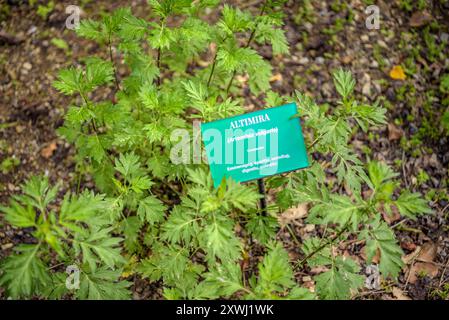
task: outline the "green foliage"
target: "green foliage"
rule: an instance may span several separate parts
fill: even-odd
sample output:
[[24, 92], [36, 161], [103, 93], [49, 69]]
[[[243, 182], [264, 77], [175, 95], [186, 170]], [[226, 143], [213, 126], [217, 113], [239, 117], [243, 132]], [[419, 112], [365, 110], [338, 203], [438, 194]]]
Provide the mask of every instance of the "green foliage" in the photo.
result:
[[259, 273], [258, 280], [254, 277], [250, 279], [253, 293], [249, 294], [248, 299], [277, 299], [279, 295], [294, 299], [313, 299], [314, 295], [307, 290], [296, 285], [292, 269], [289, 262], [288, 254], [280, 244], [272, 245], [269, 252], [265, 257], [259, 265]]
[[[23, 194], [15, 196], [10, 202], [10, 206], [0, 208], [5, 215], [6, 220], [13, 226], [20, 228], [33, 228], [32, 234], [38, 243], [17, 246], [16, 252], [3, 261], [0, 276], [0, 284], [6, 288], [8, 295], [14, 298], [27, 297], [44, 294], [56, 273], [49, 272], [52, 261], [51, 257], [55, 254], [60, 261], [68, 261], [79, 266], [87, 272], [96, 272], [98, 265], [107, 274], [109, 270], [118, 270], [124, 263], [119, 246], [121, 239], [113, 236], [109, 219], [104, 218], [112, 208], [110, 202], [102, 196], [86, 191], [78, 196], [66, 194], [63, 201], [59, 212], [55, 212], [52, 205], [58, 192], [58, 187], [50, 187], [47, 178], [35, 177], [28, 181], [22, 186]], [[95, 278], [88, 278], [89, 286], [105, 286], [100, 283], [96, 283]], [[108, 280], [119, 281], [119, 273], [116, 277], [108, 276]], [[83, 296], [87, 298], [94, 298], [99, 295], [96, 293]], [[117, 285], [109, 282], [107, 286], [111, 289]], [[117, 286], [124, 287], [122, 282], [118, 282]]]
[[38, 245], [22, 245], [17, 248], [19, 254], [8, 257], [1, 266], [4, 274], [0, 280], [0, 284], [7, 286], [9, 295], [15, 298], [26, 296], [30, 296], [42, 292], [49, 280], [49, 275], [46, 266], [37, 255], [41, 244]]
[[350, 296], [351, 290], [356, 290], [362, 287], [364, 281], [364, 277], [358, 274], [360, 267], [352, 260], [348, 258], [337, 257], [332, 263], [329, 270], [320, 274], [315, 276], [316, 286], [321, 298], [334, 300], [339, 299], [344, 299]]
[[41, 18], [45, 20], [48, 16], [54, 9], [55, 8], [55, 4], [54, 1], [49, 1], [44, 5], [39, 4], [36, 12]]
[[[217, 6], [217, 0], [149, 0], [150, 20], [139, 18], [128, 8], [119, 9], [96, 20], [84, 19], [76, 31], [78, 35], [103, 47], [108, 58], [88, 57], [76, 66], [61, 70], [53, 85], [59, 92], [74, 97], [58, 133], [76, 147], [76, 169], [83, 186], [95, 184], [95, 192], [88, 190], [63, 195], [44, 178], [33, 177], [22, 188], [23, 193], [12, 197], [8, 206], [0, 208], [7, 222], [16, 228], [30, 228], [35, 244], [19, 245], [11, 255], [1, 262], [0, 285], [6, 289], [6, 296], [14, 298], [30, 297], [94, 299], [127, 299], [131, 296], [127, 277], [131, 275], [161, 284], [166, 299], [234, 298], [255, 299], [315, 299], [315, 294], [300, 286], [294, 275], [301, 269], [318, 267], [323, 271], [315, 276], [316, 296], [323, 299], [348, 299], [362, 287], [364, 276], [357, 262], [343, 255], [337, 243], [357, 238], [364, 243], [369, 262], [380, 251], [380, 271], [385, 279], [397, 277], [402, 267], [401, 254], [393, 230], [382, 219], [382, 213], [390, 214], [397, 209], [404, 217], [413, 219], [430, 211], [420, 195], [401, 188], [396, 174], [386, 164], [370, 161], [366, 164], [355, 154], [350, 142], [358, 129], [368, 131], [385, 123], [385, 109], [377, 103], [369, 104], [356, 101], [354, 90], [356, 81], [349, 71], [340, 70], [334, 73], [334, 85], [340, 99], [333, 105], [318, 105], [309, 97], [299, 92], [293, 97], [284, 97], [271, 90], [272, 65], [257, 52], [255, 45], [269, 45], [274, 55], [288, 54], [289, 48], [283, 28], [282, 0], [265, 0], [257, 14], [225, 4], [216, 24], [212, 24], [201, 18], [205, 9]], [[270, 195], [274, 195], [266, 213], [258, 208], [259, 194], [254, 183], [242, 184], [225, 178], [218, 188], [214, 188], [208, 169], [203, 165], [190, 165], [189, 158], [175, 164], [170, 156], [180, 147], [190, 149], [195, 138], [172, 138], [173, 131], [196, 132], [192, 120], [209, 121], [244, 113], [242, 92], [245, 85], [250, 89], [244, 93], [265, 100], [269, 107], [296, 99], [305, 129], [309, 154], [316, 154], [327, 161], [310, 159], [311, 168], [267, 179]], [[290, 261], [289, 254], [276, 239], [281, 227], [278, 215], [285, 210], [305, 203], [309, 206], [307, 223], [314, 224], [320, 236], [297, 240], [303, 254], [300, 261]], [[67, 289], [64, 268], [75, 264], [80, 272], [78, 289]], [[253, 243], [266, 252], [255, 268], [242, 270], [249, 257], [258, 258]], [[211, 60], [204, 64], [205, 53], [210, 53]], [[175, 18], [178, 24], [167, 23]]]
[[442, 127], [448, 136], [449, 134], [449, 74], [445, 74], [441, 79], [440, 84], [440, 90], [445, 96], [443, 103], [444, 105], [448, 106], [447, 110], [444, 112], [441, 121]]
[[231, 296], [237, 293], [244, 294], [244, 299], [277, 299], [282, 298], [306, 300], [315, 299], [315, 295], [306, 289], [295, 284], [292, 268], [289, 261], [288, 255], [284, 248], [278, 243], [270, 243], [268, 252], [264, 257], [263, 261], [258, 265], [258, 277], [254, 273], [249, 280], [250, 287], [246, 288], [242, 282], [242, 275], [240, 267], [234, 264], [219, 265], [205, 275], [205, 280], [199, 284], [197, 288], [202, 298], [214, 298], [226, 296]]
[[401, 259], [402, 251], [398, 245], [393, 232], [386, 223], [382, 222], [378, 218], [372, 222], [370, 230], [363, 230], [360, 234], [361, 238], [366, 240], [366, 253], [368, 262], [371, 262], [378, 249], [379, 250], [381, 259], [380, 261], [379, 268], [382, 275], [387, 276], [397, 277], [403, 264]]
[[440, 91], [444, 94], [445, 94], [449, 95], [449, 74], [445, 74], [441, 79], [440, 84]]

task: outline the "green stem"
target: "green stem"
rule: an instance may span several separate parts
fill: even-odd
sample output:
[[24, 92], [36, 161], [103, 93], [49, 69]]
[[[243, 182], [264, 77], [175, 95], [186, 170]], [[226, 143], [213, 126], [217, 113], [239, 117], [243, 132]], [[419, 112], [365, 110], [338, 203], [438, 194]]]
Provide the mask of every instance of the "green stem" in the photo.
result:
[[349, 220], [338, 233], [333, 237], [329, 240], [324, 243], [312, 252], [310, 253], [297, 264], [297, 266], [299, 266], [303, 265], [306, 261], [325, 248], [327, 245], [331, 244], [336, 240], [345, 232], [346, 232], [350, 224]]
[[209, 88], [213, 75], [214, 74], [217, 61], [218, 48], [217, 47], [213, 61], [212, 67], [208, 80], [207, 84], [207, 88]]
[[[252, 31], [250, 36], [244, 48], [248, 48], [253, 40], [255, 36], [257, 29], [259, 25], [259, 22], [257, 22], [257, 23]], [[226, 91], [226, 95], [228, 96], [231, 87], [237, 72], [237, 70], [234, 70], [230, 80], [227, 86]], [[267, 1], [265, 1], [258, 16], [260, 16], [259, 17], [263, 15], [266, 9], [267, 3]]]
[[[159, 74], [157, 78], [156, 79], [156, 83], [158, 87], [160, 86], [162, 81], [161, 62], [162, 52], [162, 48], [159, 47], [157, 50], [157, 67], [159, 71]], [[163, 30], [166, 26], [166, 18], [162, 18], [160, 24], [161, 22], [161, 30]]]
[[115, 82], [116, 92], [120, 90], [119, 82], [118, 77], [117, 71], [113, 57], [112, 46], [111, 34], [109, 34], [108, 41], [109, 52], [109, 56], [113, 69]]
[[161, 85], [161, 69], [160, 71], [161, 65], [161, 48], [158, 48], [157, 55], [157, 67], [159, 71], [159, 74], [156, 80], [156, 83], [158, 87]]

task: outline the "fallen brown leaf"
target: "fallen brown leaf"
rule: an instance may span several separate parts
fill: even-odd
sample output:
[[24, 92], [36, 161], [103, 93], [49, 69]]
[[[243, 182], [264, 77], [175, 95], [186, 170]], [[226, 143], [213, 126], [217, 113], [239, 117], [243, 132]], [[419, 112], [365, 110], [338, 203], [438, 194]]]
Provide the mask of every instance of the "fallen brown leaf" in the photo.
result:
[[51, 142], [53, 143], [48, 144], [48, 146], [47, 146], [41, 150], [41, 156], [47, 159], [51, 157], [56, 149], [57, 149], [57, 145], [56, 142]]
[[422, 262], [418, 262], [414, 264], [413, 265], [410, 270], [409, 281], [412, 285], [413, 284], [417, 281], [419, 276], [423, 274], [431, 278], [437, 277], [439, 270], [438, 266], [432, 263]]
[[282, 213], [278, 218], [280, 224], [283, 226], [292, 222], [292, 221], [302, 219], [306, 217], [308, 212], [308, 207], [307, 203], [302, 203], [304, 204], [299, 204], [297, 207], [291, 208]]
[[315, 225], [311, 224], [307, 224], [304, 228], [304, 230], [306, 233], [310, 233], [314, 231], [315, 229]]
[[413, 14], [409, 22], [409, 25], [412, 27], [419, 27], [424, 26], [431, 22], [433, 19], [432, 15], [426, 11], [418, 11]]
[[437, 246], [435, 243], [431, 242], [427, 242], [422, 246], [421, 250], [418, 255], [417, 260], [421, 261], [422, 262], [433, 262], [437, 255]]
[[343, 64], [349, 64], [353, 61], [354, 57], [355, 56], [349, 55], [342, 57], [341, 61], [342, 61]]
[[329, 270], [327, 267], [323, 266], [316, 266], [318, 267], [314, 267], [310, 269], [310, 273], [315, 275], [318, 274], [325, 272]]
[[433, 261], [437, 255], [437, 245], [432, 242], [426, 242], [422, 247], [418, 246], [415, 251], [408, 255], [401, 258], [405, 264], [412, 264], [409, 270], [408, 277], [409, 282], [413, 284], [417, 281], [418, 277], [423, 274], [431, 278], [437, 277], [439, 271], [439, 267]]
[[395, 125], [391, 123], [389, 123], [388, 126], [388, 139], [391, 141], [395, 140], [399, 140], [404, 134], [403, 130], [399, 128]]
[[369, 189], [365, 190], [363, 190], [362, 193], [363, 199], [367, 200], [368, 199], [372, 196], [373, 192], [373, 190]]
[[299, 259], [300, 257], [299, 253], [298, 253], [294, 251], [289, 251], [288, 254], [291, 261], [295, 261]]
[[421, 250], [421, 246], [417, 246], [415, 250], [411, 253], [407, 255], [402, 256], [402, 258], [401, 258], [404, 263], [405, 264], [407, 265], [414, 261], [418, 256]]
[[303, 283], [302, 285], [306, 288], [308, 288], [310, 292], [315, 292], [315, 283], [311, 277], [309, 276], [304, 276], [302, 279]]
[[415, 250], [417, 246], [416, 245], [415, 243], [408, 241], [403, 241], [405, 242], [401, 242], [401, 244], [400, 244], [403, 249], [410, 251]]
[[7, 250], [13, 248], [14, 244], [12, 243], [8, 243], [1, 245], [1, 249], [3, 250]]
[[393, 296], [398, 300], [411, 300], [411, 298], [404, 294], [404, 292], [400, 289], [396, 287], [393, 287], [392, 292]]

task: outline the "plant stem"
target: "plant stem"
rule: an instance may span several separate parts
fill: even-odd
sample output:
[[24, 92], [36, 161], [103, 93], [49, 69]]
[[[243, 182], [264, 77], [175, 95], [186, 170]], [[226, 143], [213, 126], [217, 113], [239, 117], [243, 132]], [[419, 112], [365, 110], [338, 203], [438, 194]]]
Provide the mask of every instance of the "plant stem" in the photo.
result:
[[[258, 21], [257, 23], [252, 31], [250, 36], [244, 48], [248, 48], [253, 40], [255, 36], [259, 23]], [[235, 77], [237, 72], [237, 70], [234, 70], [231, 78], [227, 86], [226, 93], [226, 95], [229, 95], [229, 92]], [[267, 1], [265, 1], [258, 16], [260, 16], [259, 17], [263, 15], [266, 9]]]
[[329, 240], [324, 243], [312, 252], [310, 253], [297, 264], [297, 266], [303, 265], [306, 261], [312, 257], [323, 249], [328, 245], [332, 243], [342, 235], [347, 230], [349, 226], [349, 221], [336, 235]]
[[313, 148], [320, 140], [324, 135], [325, 134], [322, 134], [314, 140], [310, 145], [309, 147], [308, 145], [309, 150]]
[[158, 48], [157, 53], [157, 67], [159, 70], [159, 74], [156, 80], [157, 87], [158, 86], [162, 85], [161, 84], [161, 69], [160, 71], [161, 63], [161, 48]]
[[258, 184], [258, 187], [260, 195], [262, 195], [262, 198], [260, 200], [260, 205], [263, 217], [267, 215], [267, 207], [266, 192], [264, 182], [264, 181], [262, 178], [257, 180]]
[[113, 67], [114, 75], [115, 82], [116, 92], [120, 90], [119, 82], [118, 77], [117, 71], [114, 60], [113, 56], [112, 47], [111, 35], [109, 34], [108, 42], [109, 52], [109, 57]]
[[217, 61], [218, 47], [217, 49], [214, 56], [212, 67], [208, 80], [207, 84], [207, 88], [209, 88], [213, 75], [214, 74]]

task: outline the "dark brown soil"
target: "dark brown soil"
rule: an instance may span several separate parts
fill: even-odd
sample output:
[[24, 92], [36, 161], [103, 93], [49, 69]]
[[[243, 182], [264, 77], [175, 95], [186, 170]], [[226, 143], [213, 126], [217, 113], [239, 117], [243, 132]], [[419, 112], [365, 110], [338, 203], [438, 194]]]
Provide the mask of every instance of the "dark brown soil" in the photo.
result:
[[[413, 13], [400, 8], [399, 1], [377, 1], [381, 9], [381, 30], [369, 30], [365, 27], [364, 0], [342, 1], [349, 5], [337, 11], [332, 5], [340, 1], [311, 1], [313, 13], [301, 15], [303, 1], [288, 1], [285, 29], [291, 46], [291, 56], [274, 57], [267, 48], [258, 48], [266, 59], [271, 59], [278, 75], [272, 84], [276, 91], [289, 95], [298, 90], [314, 96], [319, 103], [333, 103], [337, 97], [332, 84], [331, 72], [340, 67], [351, 70], [358, 81], [356, 89], [358, 97], [371, 103], [379, 99], [389, 107], [389, 125], [370, 135], [360, 133], [355, 136], [353, 144], [363, 158], [383, 160], [400, 172], [403, 185], [421, 193], [437, 192], [442, 195], [429, 197], [434, 214], [413, 221], [399, 220], [392, 222], [405, 252], [409, 254], [424, 243], [434, 243], [438, 248], [434, 262], [438, 267], [438, 275], [432, 278], [425, 276], [412, 284], [406, 271], [401, 275], [399, 284], [392, 284], [380, 290], [365, 291], [357, 298], [384, 299], [399, 299], [396, 289], [412, 299], [442, 299], [437, 294], [449, 280], [449, 257], [448, 186], [449, 140], [439, 128], [439, 120], [445, 108], [442, 102], [445, 97], [438, 90], [440, 76], [449, 72], [449, 43], [444, 44], [439, 59], [431, 59], [424, 37], [425, 27], [412, 28], [409, 23]], [[72, 1], [58, 1], [55, 10], [44, 20], [24, 1], [0, 1], [0, 162], [11, 157], [19, 160], [18, 165], [6, 172], [0, 171], [0, 204], [6, 204], [9, 197], [20, 190], [19, 186], [28, 177], [38, 174], [47, 174], [52, 182], [62, 181], [62, 192], [75, 188], [77, 181], [73, 159], [74, 149], [58, 136], [55, 131], [62, 123], [65, 109], [74, 101], [57, 93], [51, 84], [60, 68], [74, 63], [87, 54], [98, 53], [101, 49], [92, 43], [80, 40], [69, 30], [65, 29], [65, 8]], [[437, 44], [442, 44], [449, 33], [449, 7], [442, 1], [429, 1], [427, 9], [437, 26], [431, 33]], [[16, 244], [33, 241], [27, 232], [13, 229], [4, 222], [0, 213], [0, 259], [8, 255]], [[108, 11], [123, 4], [131, 5], [134, 9], [145, 10], [145, 1], [109, 1], [102, 0], [86, 4], [84, 16], [94, 16], [102, 10]], [[413, 61], [415, 72], [404, 81], [390, 79], [389, 73], [392, 66], [406, 64], [412, 48], [421, 45], [420, 58]], [[148, 299], [161, 297], [160, 286], [135, 278], [134, 299]], [[281, 230], [280, 235], [291, 252], [292, 258], [297, 258], [297, 247], [287, 230]], [[228, 2], [255, 10], [261, 1], [248, 1], [235, 0]], [[53, 38], [63, 38], [69, 46], [68, 50], [59, 49], [51, 43]], [[305, 224], [299, 223], [293, 227], [298, 237], [310, 231]], [[420, 143], [409, 145], [426, 123], [429, 128], [420, 138]], [[313, 286], [306, 270], [298, 274], [298, 280]], [[408, 86], [406, 91], [416, 90], [411, 96], [403, 98], [400, 92], [404, 85]], [[351, 255], [357, 243], [341, 249]], [[341, 21], [345, 21], [341, 31], [336, 27]], [[422, 171], [428, 175], [428, 179], [419, 178]], [[257, 104], [258, 99], [250, 98], [250, 103]], [[397, 138], [391, 132], [396, 130], [401, 137]], [[356, 257], [364, 264], [363, 257]], [[432, 96], [428, 104], [430, 91]]]

